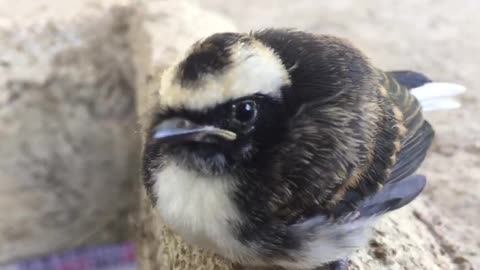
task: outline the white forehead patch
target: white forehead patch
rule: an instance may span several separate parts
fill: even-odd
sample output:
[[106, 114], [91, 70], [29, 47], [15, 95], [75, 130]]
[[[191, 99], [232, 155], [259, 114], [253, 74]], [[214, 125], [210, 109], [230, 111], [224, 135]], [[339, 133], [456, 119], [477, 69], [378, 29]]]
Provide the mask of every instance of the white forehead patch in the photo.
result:
[[183, 107], [188, 109], [199, 110], [211, 107], [225, 102], [231, 100], [258, 93], [270, 95], [278, 95], [280, 87], [290, 84], [289, 74], [279, 59], [272, 50], [264, 46], [260, 42], [254, 41], [250, 43], [237, 43], [232, 50], [232, 64], [228, 66], [225, 70], [215, 74], [205, 74], [195, 83], [190, 86], [182, 86], [177, 78], [177, 65], [174, 65], [164, 72], [161, 82], [161, 87], [159, 91], [160, 105], [163, 107], [169, 107], [174, 108]]

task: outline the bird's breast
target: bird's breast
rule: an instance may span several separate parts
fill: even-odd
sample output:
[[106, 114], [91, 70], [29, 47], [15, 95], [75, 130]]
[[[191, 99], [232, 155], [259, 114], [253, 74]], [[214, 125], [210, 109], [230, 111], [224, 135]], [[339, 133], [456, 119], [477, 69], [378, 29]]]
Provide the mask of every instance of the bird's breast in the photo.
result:
[[188, 170], [175, 164], [169, 164], [157, 173], [154, 191], [157, 198], [156, 207], [160, 213], [162, 220], [172, 229], [183, 237], [186, 241], [204, 248], [209, 248], [226, 253], [224, 255], [229, 257], [236, 252], [240, 253], [244, 248], [235, 238], [233, 232], [233, 225], [240, 221], [239, 215], [230, 195], [234, 188], [232, 179], [224, 179], [220, 177], [212, 177], [201, 175], [193, 171]]

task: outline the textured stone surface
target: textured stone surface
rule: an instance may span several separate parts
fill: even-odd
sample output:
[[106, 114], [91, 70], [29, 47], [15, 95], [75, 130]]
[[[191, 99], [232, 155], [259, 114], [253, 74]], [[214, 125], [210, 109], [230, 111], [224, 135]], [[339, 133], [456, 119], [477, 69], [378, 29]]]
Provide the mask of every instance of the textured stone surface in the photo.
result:
[[24, 1], [0, 3], [0, 219], [0, 263], [20, 258], [48, 253], [76, 246], [123, 239], [127, 234], [127, 211], [137, 199], [134, 185], [137, 171], [138, 155], [135, 96], [138, 78], [142, 69], [136, 67], [140, 54], [136, 53], [131, 41], [141, 41], [140, 33], [141, 21], [139, 12], [133, 3], [117, 1], [104, 1], [102, 5], [84, 1]]

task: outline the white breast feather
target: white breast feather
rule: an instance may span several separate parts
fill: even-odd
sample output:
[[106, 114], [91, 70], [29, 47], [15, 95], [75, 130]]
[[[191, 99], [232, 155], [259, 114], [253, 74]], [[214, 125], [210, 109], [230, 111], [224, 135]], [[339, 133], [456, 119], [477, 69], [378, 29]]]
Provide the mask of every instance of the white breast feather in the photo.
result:
[[232, 259], [242, 257], [246, 258], [249, 252], [242, 244], [235, 239], [231, 231], [230, 224], [239, 221], [238, 213], [231, 199], [230, 192], [231, 194], [233, 187], [231, 179], [218, 179], [203, 176], [191, 171], [182, 168], [174, 164], [170, 164], [157, 174], [157, 180], [155, 184], [155, 190], [157, 198], [157, 202], [156, 206], [164, 222], [171, 228], [181, 235], [187, 241], [205, 248], [210, 248]]

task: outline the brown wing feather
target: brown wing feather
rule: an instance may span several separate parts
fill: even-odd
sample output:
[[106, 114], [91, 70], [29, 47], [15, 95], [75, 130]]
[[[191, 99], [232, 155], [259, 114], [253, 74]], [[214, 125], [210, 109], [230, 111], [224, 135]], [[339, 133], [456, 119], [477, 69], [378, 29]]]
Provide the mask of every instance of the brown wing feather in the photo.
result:
[[362, 169], [362, 173], [357, 176], [356, 181], [347, 180], [345, 185], [338, 192], [336, 198], [340, 199], [335, 206], [335, 216], [341, 216], [350, 211], [354, 210], [363, 199], [379, 190], [386, 183], [398, 181], [414, 173], [418, 168], [424, 159], [433, 139], [433, 129], [423, 117], [421, 106], [414, 96], [410, 94], [407, 88], [400, 84], [388, 74], [379, 71], [380, 78], [378, 92], [383, 97], [381, 104], [383, 115], [377, 125], [377, 135], [373, 146], [370, 150], [370, 158], [367, 165]]
[[395, 156], [395, 164], [387, 181], [397, 181], [405, 177], [410, 175], [416, 171], [423, 161], [433, 140], [434, 132], [430, 124], [424, 119], [421, 106], [417, 99], [410, 93], [408, 88], [401, 84], [393, 77], [390, 74], [382, 73], [382, 83], [388, 92], [394, 109], [397, 113], [399, 124], [405, 126], [405, 133], [400, 143], [400, 149]]

